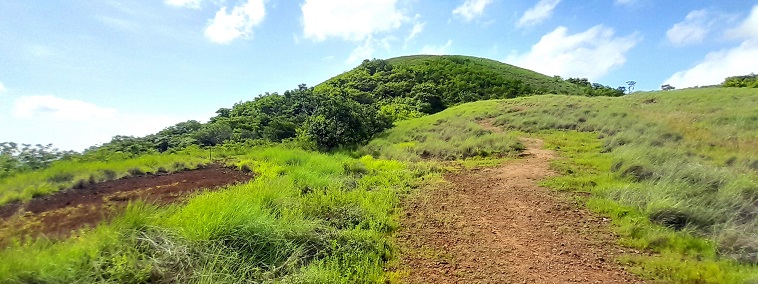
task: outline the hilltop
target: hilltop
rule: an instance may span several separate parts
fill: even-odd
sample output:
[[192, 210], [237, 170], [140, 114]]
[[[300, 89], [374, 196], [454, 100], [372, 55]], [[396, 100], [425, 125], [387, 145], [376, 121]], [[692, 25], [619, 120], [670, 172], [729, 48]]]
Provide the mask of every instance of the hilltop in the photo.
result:
[[383, 110], [397, 119], [406, 119], [437, 112], [451, 106], [463, 103], [488, 99], [511, 98], [536, 94], [558, 94], [583, 95], [587, 94], [581, 87], [556, 77], [551, 77], [532, 71], [489, 59], [466, 56], [450, 56], [416, 55], [385, 59], [366, 60], [359, 66], [349, 71], [334, 77], [316, 86], [314, 92], [349, 97], [368, 103], [378, 103]]

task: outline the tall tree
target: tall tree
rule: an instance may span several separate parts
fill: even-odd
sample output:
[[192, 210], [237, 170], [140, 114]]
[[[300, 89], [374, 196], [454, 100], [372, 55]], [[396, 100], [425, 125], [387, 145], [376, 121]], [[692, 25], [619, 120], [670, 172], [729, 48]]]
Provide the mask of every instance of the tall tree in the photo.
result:
[[630, 95], [634, 89], [635, 85], [636, 85], [636, 81], [631, 81], [631, 80], [626, 82], [628, 86], [627, 90]]

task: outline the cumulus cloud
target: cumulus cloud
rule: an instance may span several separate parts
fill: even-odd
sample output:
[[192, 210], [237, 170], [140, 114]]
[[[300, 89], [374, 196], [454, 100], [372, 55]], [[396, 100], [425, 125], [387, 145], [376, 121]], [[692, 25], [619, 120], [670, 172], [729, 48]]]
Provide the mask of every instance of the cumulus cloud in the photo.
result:
[[238, 38], [251, 38], [253, 33], [253, 28], [261, 23], [265, 16], [265, 11], [264, 0], [248, 0], [244, 3], [234, 7], [229, 12], [227, 7], [223, 7], [216, 13], [214, 18], [209, 21], [205, 31], [205, 36], [212, 41], [221, 44], [226, 44]]
[[461, 17], [467, 21], [471, 21], [483, 15], [485, 8], [493, 2], [493, 0], [465, 0], [461, 5], [455, 8], [452, 12], [453, 14]]
[[699, 62], [689, 69], [676, 72], [663, 83], [669, 84], [678, 88], [719, 84], [727, 77], [738, 75], [745, 75], [751, 73], [758, 73], [758, 5], [754, 5], [750, 15], [745, 19], [737, 27], [727, 30], [726, 35], [729, 37], [743, 40], [738, 46], [709, 53]]
[[305, 37], [317, 41], [323, 41], [330, 37], [334, 37], [352, 41], [363, 41], [377, 33], [393, 31], [401, 27], [408, 19], [397, 7], [398, 0], [365, 0], [361, 1], [347, 0], [306, 0], [301, 7], [303, 15], [303, 32]]
[[568, 29], [561, 26], [543, 36], [539, 42], [532, 46], [530, 51], [522, 54], [514, 53], [506, 58], [506, 62], [549, 75], [559, 75], [565, 77], [584, 77], [595, 80], [605, 75], [612, 69], [623, 65], [626, 61], [626, 53], [637, 44], [640, 40], [636, 34], [622, 37], [615, 37], [613, 29], [598, 25], [580, 33], [568, 34]]
[[43, 144], [52, 143], [58, 148], [63, 149], [82, 150], [93, 145], [110, 141], [111, 137], [118, 135], [125, 135], [142, 136], [157, 132], [164, 128], [182, 121], [189, 120], [171, 116], [140, 113], [125, 113], [112, 108], [98, 106], [92, 103], [76, 100], [72, 100], [48, 95], [46, 96], [27, 96], [16, 99], [12, 107], [11, 115], [20, 122], [10, 125], [10, 135], [9, 140], [35, 144]]
[[202, 0], [165, 0], [164, 4], [165, 3], [172, 6], [183, 7], [195, 9], [199, 9], [201, 4]]
[[684, 21], [674, 24], [666, 33], [668, 40], [672, 43], [678, 45], [683, 45], [699, 43], [703, 41], [711, 30], [715, 20], [715, 15], [714, 15], [706, 10], [698, 10], [690, 12], [686, 17]]
[[376, 39], [371, 35], [369, 35], [362, 44], [356, 47], [347, 58], [346, 63], [350, 64], [354, 64], [363, 60], [364, 59], [369, 59], [373, 58], [373, 55], [377, 48], [382, 48], [386, 50], [390, 50], [391, 46], [391, 41], [396, 38], [390, 36], [380, 39]]
[[726, 34], [728, 37], [740, 39], [753, 39], [758, 38], [758, 5], [755, 5], [752, 9], [750, 14], [740, 25], [735, 28], [728, 30]]
[[664, 84], [669, 84], [678, 88], [719, 84], [727, 77], [758, 72], [758, 39], [754, 39], [745, 41], [737, 47], [707, 54], [702, 61], [690, 69], [677, 72], [665, 81]]
[[5, 86], [1, 81], [0, 84], [0, 93], [2, 93], [7, 92], [7, 88]]
[[432, 55], [441, 55], [448, 54], [452, 45], [453, 41], [452, 40], [448, 40], [446, 44], [442, 45], [427, 45], [422, 48], [420, 52], [421, 54]]
[[522, 16], [517, 23], [517, 27], [523, 27], [530, 26], [538, 24], [552, 16], [552, 13], [555, 8], [560, 2], [560, 0], [540, 0], [535, 6], [527, 10]]
[[423, 22], [418, 22], [414, 24], [409, 34], [406, 38], [407, 39], [404, 40], [409, 41], [415, 38], [418, 34], [422, 33], [425, 27], [425, 23]]
[[13, 113], [16, 118], [31, 118], [41, 116], [45, 116], [57, 119], [70, 120], [81, 120], [105, 118], [112, 116], [117, 111], [114, 109], [100, 107], [91, 103], [75, 100], [69, 100], [48, 95], [44, 96], [26, 96], [16, 99], [13, 108]]

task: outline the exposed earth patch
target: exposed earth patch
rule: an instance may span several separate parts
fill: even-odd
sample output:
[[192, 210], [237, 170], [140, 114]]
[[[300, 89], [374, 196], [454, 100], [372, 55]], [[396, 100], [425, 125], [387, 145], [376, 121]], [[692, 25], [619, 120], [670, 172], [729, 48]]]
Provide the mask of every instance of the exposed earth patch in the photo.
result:
[[569, 196], [537, 185], [538, 181], [552, 175], [549, 164], [553, 156], [552, 151], [542, 149], [542, 141], [534, 139], [521, 140], [528, 148], [521, 159], [509, 161], [497, 168], [466, 170], [444, 176], [447, 183], [435, 189], [429, 189], [408, 201], [403, 226], [397, 237], [403, 251], [402, 266], [406, 274], [405, 281], [411, 283], [644, 283], [632, 275], [614, 260], [618, 254], [633, 253], [614, 244], [615, 236], [608, 228], [608, 220], [595, 216], [570, 200]]
[[88, 185], [78, 189], [69, 189], [50, 195], [33, 199], [25, 204], [17, 202], [0, 207], [0, 243], [11, 237], [29, 236], [34, 237], [43, 235], [52, 238], [62, 238], [70, 235], [72, 231], [86, 227], [92, 227], [122, 211], [129, 202], [140, 200], [160, 204], [167, 204], [177, 202], [191, 194], [204, 190], [210, 190], [248, 181], [253, 178], [252, 174], [216, 165], [211, 165], [200, 169], [168, 174], [134, 176]]

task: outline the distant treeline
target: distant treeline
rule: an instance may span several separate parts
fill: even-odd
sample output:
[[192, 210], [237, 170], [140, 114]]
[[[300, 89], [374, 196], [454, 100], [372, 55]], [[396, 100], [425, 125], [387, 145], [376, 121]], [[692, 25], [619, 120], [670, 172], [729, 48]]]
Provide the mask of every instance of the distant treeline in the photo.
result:
[[752, 73], [748, 75], [739, 76], [735, 76], [726, 78], [722, 85], [724, 87], [741, 87], [754, 88], [758, 88], [758, 75]]

